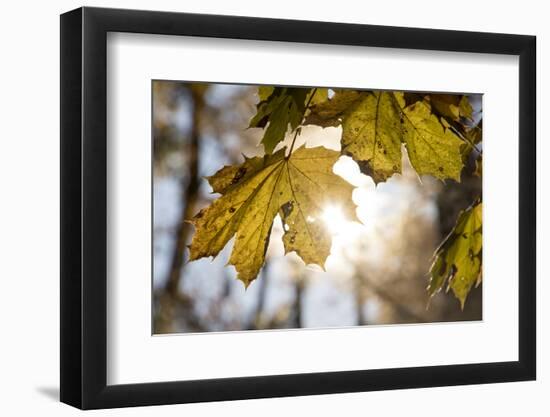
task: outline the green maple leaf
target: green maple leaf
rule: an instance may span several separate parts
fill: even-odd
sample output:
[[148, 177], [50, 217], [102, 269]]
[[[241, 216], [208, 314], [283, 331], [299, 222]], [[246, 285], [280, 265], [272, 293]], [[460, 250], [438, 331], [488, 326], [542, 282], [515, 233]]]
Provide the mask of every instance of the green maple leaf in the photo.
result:
[[261, 100], [257, 106], [257, 111], [249, 123], [249, 127], [254, 127], [265, 128], [263, 137], [261, 142], [264, 146], [266, 153], [271, 154], [279, 142], [283, 141], [288, 130], [294, 131], [301, 123], [306, 110], [306, 101], [312, 90], [305, 88], [267, 87], [260, 87], [258, 93]]
[[331, 247], [331, 236], [321, 217], [323, 209], [329, 204], [338, 204], [349, 219], [355, 220], [355, 205], [352, 200], [353, 186], [332, 172], [332, 167], [340, 156], [338, 152], [321, 147], [309, 148], [301, 147], [285, 159], [285, 148], [264, 157], [246, 158], [243, 164], [236, 166], [226, 166], [208, 179], [213, 191], [222, 195], [208, 207], [200, 211], [191, 221], [196, 228], [190, 247], [190, 260], [217, 255], [231, 239], [235, 237], [233, 249], [229, 261], [237, 270], [239, 279], [247, 286], [256, 278], [264, 262], [274, 218], [280, 214], [284, 227], [283, 241], [286, 253], [294, 251], [308, 264], [316, 264], [323, 267]]
[[471, 207], [460, 213], [455, 227], [436, 251], [430, 272], [431, 276], [428, 292], [432, 296], [436, 293], [447, 283], [447, 290], [451, 289], [460, 302], [463, 309], [467, 297], [472, 287], [479, 285], [482, 279], [482, 203], [478, 202]]

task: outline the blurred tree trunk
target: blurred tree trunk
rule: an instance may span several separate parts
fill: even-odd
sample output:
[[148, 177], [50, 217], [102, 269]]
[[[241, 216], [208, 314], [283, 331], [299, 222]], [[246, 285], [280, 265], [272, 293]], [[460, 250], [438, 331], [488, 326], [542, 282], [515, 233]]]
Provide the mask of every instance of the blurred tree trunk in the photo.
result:
[[442, 239], [446, 237], [454, 227], [459, 213], [470, 206], [481, 194], [481, 178], [469, 175], [462, 175], [461, 182], [448, 181], [440, 190], [437, 196], [436, 203], [438, 207], [439, 217], [439, 226]]
[[362, 286], [366, 290], [377, 297], [390, 307], [394, 314], [392, 319], [388, 324], [401, 323], [420, 323], [428, 321], [422, 315], [418, 314], [411, 308], [394, 297], [391, 293], [391, 289], [387, 287], [388, 291], [382, 286], [375, 284], [373, 281], [369, 280], [367, 276], [363, 274], [358, 278], [361, 280]]
[[259, 286], [258, 293], [258, 297], [255, 309], [250, 322], [246, 329], [250, 330], [255, 330], [263, 328], [263, 323], [265, 323], [263, 315], [263, 311], [265, 303], [267, 289], [269, 278], [269, 261], [267, 258], [261, 273], [261, 277], [257, 281], [257, 285]]
[[297, 275], [295, 282], [295, 295], [294, 304], [292, 310], [293, 313], [291, 323], [291, 327], [296, 328], [303, 328], [302, 306], [303, 290], [304, 292], [305, 282], [304, 278], [300, 275]]
[[[193, 107], [193, 114], [192, 129], [189, 143], [185, 149], [188, 165], [187, 185], [181, 185], [181, 215], [177, 225], [176, 237], [168, 279], [159, 300], [160, 305], [155, 327], [155, 333], [169, 333], [175, 330], [175, 323], [176, 309], [182, 299], [179, 292], [184, 261], [185, 246], [187, 242], [191, 226], [185, 221], [191, 218], [194, 213], [199, 189], [199, 150], [201, 113], [204, 106], [204, 89], [192, 87], [191, 92]], [[185, 306], [179, 306], [188, 309], [192, 308], [192, 300], [188, 300]]]

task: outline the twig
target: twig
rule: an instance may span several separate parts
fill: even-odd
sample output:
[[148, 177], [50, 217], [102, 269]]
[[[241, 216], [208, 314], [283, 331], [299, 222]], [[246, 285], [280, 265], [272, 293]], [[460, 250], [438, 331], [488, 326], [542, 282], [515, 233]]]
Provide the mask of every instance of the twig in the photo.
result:
[[[301, 127], [298, 127], [294, 135], [288, 154], [286, 157], [286, 159], [290, 158], [290, 156], [292, 153], [297, 137], [301, 131]], [[306, 111], [308, 109], [311, 102], [313, 98], [317, 91], [317, 87], [316, 89], [315, 87], [309, 98], [307, 103], [306, 104], [305, 109]], [[305, 115], [305, 111], [304, 112], [304, 117]]]

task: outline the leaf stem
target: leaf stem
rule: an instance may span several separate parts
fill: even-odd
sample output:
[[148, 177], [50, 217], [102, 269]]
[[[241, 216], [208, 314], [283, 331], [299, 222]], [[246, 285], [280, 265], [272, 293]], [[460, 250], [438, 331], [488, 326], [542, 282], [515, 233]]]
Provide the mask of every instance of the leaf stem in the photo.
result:
[[286, 157], [284, 158], [288, 160], [289, 159], [294, 147], [295, 142], [297, 137], [301, 131], [301, 127], [298, 127], [295, 132], [290, 148], [288, 153]]
[[[289, 159], [292, 152], [298, 135], [300, 134], [301, 130], [301, 126], [296, 129], [290, 148], [288, 153], [285, 159]], [[313, 91], [307, 101], [304, 112], [304, 117], [305, 115], [305, 111], [308, 109], [311, 102], [314, 96], [317, 91], [317, 88], [314, 88]]]

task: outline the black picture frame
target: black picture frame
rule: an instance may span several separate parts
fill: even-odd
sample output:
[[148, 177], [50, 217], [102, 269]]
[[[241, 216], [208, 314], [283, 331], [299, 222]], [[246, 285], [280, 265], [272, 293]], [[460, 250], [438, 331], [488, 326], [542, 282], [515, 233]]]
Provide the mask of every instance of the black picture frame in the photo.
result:
[[[89, 409], [335, 393], [533, 380], [536, 376], [536, 122], [536, 38], [532, 36], [302, 21], [95, 8], [84, 7], [61, 15], [61, 367], [61, 401], [82, 409]], [[343, 45], [515, 55], [519, 57], [519, 278], [519, 361], [505, 362], [299, 374], [120, 385], [107, 386], [107, 258], [107, 180], [106, 41], [108, 32], [122, 32]]]

